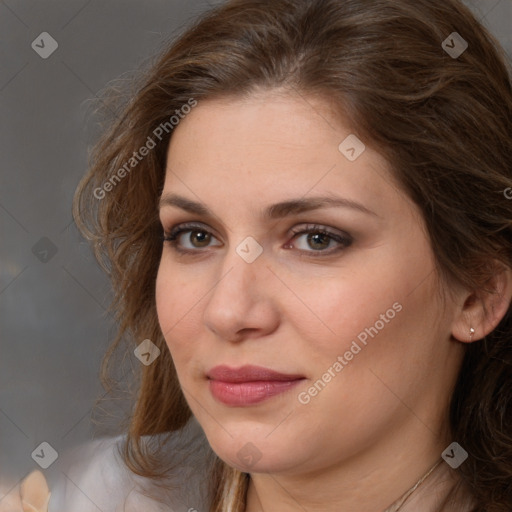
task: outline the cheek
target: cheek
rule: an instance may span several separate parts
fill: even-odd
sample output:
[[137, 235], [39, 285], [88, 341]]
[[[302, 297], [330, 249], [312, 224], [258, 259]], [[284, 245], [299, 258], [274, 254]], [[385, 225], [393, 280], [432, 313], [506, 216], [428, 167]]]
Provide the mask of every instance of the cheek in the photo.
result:
[[176, 302], [175, 299], [175, 286], [171, 282], [169, 278], [169, 272], [166, 271], [166, 267], [161, 261], [157, 274], [155, 296], [157, 313], [160, 326], [165, 338], [167, 339], [166, 333], [169, 331], [173, 323], [173, 317], [175, 310], [174, 306]]
[[362, 270], [352, 271], [339, 271], [330, 276], [323, 276], [315, 282], [308, 279], [301, 280], [290, 276], [288, 282], [297, 298], [294, 306], [287, 309], [292, 324], [300, 327], [301, 331], [311, 340], [311, 347], [330, 352], [342, 349], [361, 332], [379, 322], [378, 327], [382, 328], [380, 315], [385, 314], [385, 320], [395, 319], [398, 307], [392, 305], [404, 297], [403, 288], [389, 268], [385, 271], [381, 270], [384, 265], [372, 266], [366, 264]]
[[440, 311], [436, 299], [434, 275], [428, 273], [432, 263], [395, 253], [379, 252], [378, 257], [365, 260], [356, 270], [338, 273], [330, 278], [323, 277], [315, 288], [310, 281], [294, 280], [294, 293], [303, 300], [288, 311], [291, 323], [301, 328], [299, 335], [305, 343], [303, 349], [310, 354], [317, 373], [325, 371], [341, 356], [345, 354], [350, 358], [349, 366], [361, 367], [387, 368], [386, 372], [400, 366], [405, 359], [411, 362], [427, 361], [431, 354], [436, 337], [433, 327], [439, 320]]
[[[186, 279], [185, 272], [181, 272], [164, 261], [161, 261], [156, 280], [156, 305], [158, 318], [161, 330], [173, 357], [178, 354], [181, 345], [191, 346], [193, 340], [197, 338], [197, 333], [191, 331], [191, 327], [199, 328], [197, 322], [189, 322], [194, 312], [194, 307], [200, 299], [201, 293], [194, 279]], [[190, 340], [190, 344], [179, 343], [185, 339]], [[190, 331], [185, 334], [184, 330]]]
[[200, 353], [201, 325], [197, 317], [200, 305], [201, 296], [205, 294], [205, 290], [200, 290], [196, 279], [182, 271], [174, 265], [160, 264], [156, 282], [156, 305], [159, 324], [174, 364], [181, 387], [188, 388], [191, 375], [195, 375], [198, 370], [197, 354]]

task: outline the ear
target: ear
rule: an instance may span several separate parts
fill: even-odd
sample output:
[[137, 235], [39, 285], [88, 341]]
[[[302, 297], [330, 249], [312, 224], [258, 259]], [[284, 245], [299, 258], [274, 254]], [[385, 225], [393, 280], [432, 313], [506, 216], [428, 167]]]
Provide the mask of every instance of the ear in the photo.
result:
[[452, 326], [452, 336], [462, 342], [472, 342], [483, 338], [494, 330], [506, 314], [510, 307], [512, 299], [512, 270], [497, 263], [495, 273], [485, 285], [485, 289], [466, 292], [460, 296], [460, 305]]

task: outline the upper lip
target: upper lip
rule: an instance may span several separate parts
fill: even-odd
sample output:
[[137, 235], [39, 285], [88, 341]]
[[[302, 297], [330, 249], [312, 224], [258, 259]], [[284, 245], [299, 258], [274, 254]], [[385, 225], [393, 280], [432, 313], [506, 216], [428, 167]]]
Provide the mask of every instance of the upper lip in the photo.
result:
[[288, 381], [301, 379], [305, 377], [298, 374], [284, 374], [265, 367], [250, 365], [246, 365], [238, 368], [234, 368], [224, 365], [220, 365], [213, 368], [207, 373], [207, 377], [212, 380], [234, 383], [244, 382], [265, 381]]

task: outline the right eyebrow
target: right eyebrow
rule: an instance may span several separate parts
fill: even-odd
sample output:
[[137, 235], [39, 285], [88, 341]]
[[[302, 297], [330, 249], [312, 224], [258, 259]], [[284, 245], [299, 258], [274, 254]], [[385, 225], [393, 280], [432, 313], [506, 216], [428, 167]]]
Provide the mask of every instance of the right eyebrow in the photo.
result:
[[[370, 210], [360, 203], [354, 201], [346, 198], [339, 197], [321, 196], [322, 197], [302, 198], [289, 200], [271, 205], [264, 210], [263, 218], [272, 219], [282, 218], [287, 216], [329, 207], [341, 207], [354, 209], [358, 211], [378, 217], [376, 213]], [[203, 204], [175, 194], [164, 194], [159, 201], [159, 209], [165, 206], [174, 206], [196, 215], [215, 217], [211, 211]]]

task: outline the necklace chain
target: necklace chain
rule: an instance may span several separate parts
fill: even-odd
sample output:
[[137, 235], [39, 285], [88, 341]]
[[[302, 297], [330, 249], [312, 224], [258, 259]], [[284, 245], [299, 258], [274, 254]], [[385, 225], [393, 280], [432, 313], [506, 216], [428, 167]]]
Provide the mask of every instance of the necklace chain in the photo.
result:
[[398, 512], [402, 507], [411, 495], [423, 482], [439, 465], [443, 460], [441, 457], [427, 472], [427, 473], [422, 476], [415, 485], [411, 488], [400, 498], [398, 502], [395, 502], [395, 505], [399, 505], [396, 508], [392, 507], [385, 510], [385, 512]]

